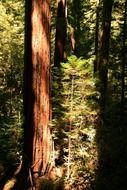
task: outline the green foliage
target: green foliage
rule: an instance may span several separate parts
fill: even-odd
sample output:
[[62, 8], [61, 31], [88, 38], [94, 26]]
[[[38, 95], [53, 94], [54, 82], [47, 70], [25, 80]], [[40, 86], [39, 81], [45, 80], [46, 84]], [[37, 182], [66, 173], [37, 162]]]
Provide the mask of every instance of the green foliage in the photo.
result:
[[71, 56], [73, 52], [69, 50], [70, 46], [70, 36], [73, 34], [74, 39], [76, 44], [76, 48], [74, 53], [77, 57], [81, 57], [81, 56], [85, 59], [91, 58], [91, 57], [94, 53], [94, 48], [95, 32], [96, 14], [96, 0], [77, 0], [79, 1], [73, 0], [69, 0], [68, 3], [68, 14], [67, 18], [68, 22], [68, 31], [67, 42], [67, 46], [69, 46], [67, 49], [67, 53]]
[[[54, 123], [58, 140], [61, 139], [61, 145], [63, 149], [63, 154], [66, 168], [70, 167], [69, 168], [66, 175], [68, 175], [69, 179], [67, 179], [70, 186], [72, 187], [78, 186], [76, 187], [82, 186], [84, 189], [86, 185], [90, 185], [90, 181], [94, 179], [95, 170], [97, 165], [97, 152], [95, 140], [95, 123], [97, 115], [96, 109], [97, 105], [95, 100], [99, 93], [95, 89], [95, 80], [92, 73], [93, 66], [92, 65], [92, 60], [85, 60], [81, 58], [78, 59], [76, 56], [69, 56], [67, 63], [62, 63], [60, 72], [59, 81], [54, 81], [54, 84], [58, 84], [53, 88], [59, 93], [55, 93], [54, 99], [60, 102], [55, 103], [53, 108], [57, 110], [54, 117]], [[62, 86], [58, 91], [58, 85]], [[62, 112], [60, 115], [59, 108], [60, 111], [62, 106]], [[60, 128], [62, 132], [59, 133]], [[56, 68], [57, 72], [58, 74], [58, 70]], [[57, 99], [59, 95], [59, 100]], [[59, 113], [59, 116], [56, 114]], [[62, 126], [61, 124], [62, 119]]]
[[0, 101], [1, 99], [0, 106], [0, 118], [1, 122], [0, 131], [0, 142], [1, 146], [0, 157], [0, 161], [6, 164], [11, 161], [11, 164], [15, 163], [19, 159], [21, 151], [21, 143], [22, 131], [21, 127], [22, 123], [22, 93], [23, 59], [23, 52], [24, 26], [23, 27], [24, 12], [23, 1], [10, 1], [2, 0], [0, 3]]
[[4, 119], [0, 129], [0, 141], [1, 147], [0, 156], [0, 160], [5, 166], [9, 163], [7, 162], [11, 162], [11, 164], [13, 164], [17, 162], [19, 162], [20, 157], [21, 153], [22, 143], [22, 138], [21, 140], [22, 134], [21, 123], [16, 119], [12, 120], [8, 119], [8, 122], [6, 119], [6, 123], [5, 123]]
[[[95, 128], [97, 117], [98, 106], [96, 102], [100, 96], [95, 87], [96, 80], [93, 76], [93, 63], [96, 17], [96, 0], [78, 0], [68, 0], [68, 16], [67, 21], [68, 25], [67, 42], [67, 54], [70, 55], [72, 54], [70, 46], [70, 36], [74, 31], [74, 37], [76, 42], [77, 54], [78, 57], [83, 56], [83, 58], [79, 58], [72, 56], [68, 57], [67, 63], [62, 63], [60, 68], [53, 68], [53, 82], [52, 86], [53, 104], [53, 124], [52, 128], [55, 145], [55, 151], [56, 165], [63, 165], [66, 169], [66, 182], [73, 188], [82, 189], [86, 189], [95, 178], [95, 173], [97, 165], [97, 156], [99, 160], [98, 180], [101, 185], [96, 189], [108, 189], [112, 190], [121, 189], [127, 189], [123, 187], [126, 180], [126, 166], [127, 155], [126, 150], [127, 144], [126, 135], [127, 137], [126, 106], [127, 105], [126, 98], [122, 109], [120, 104], [121, 96], [121, 91], [122, 63], [123, 39], [124, 11], [125, 0], [115, 0], [113, 7], [109, 59], [108, 70], [108, 89], [106, 107], [104, 115], [104, 122], [102, 127]], [[24, 4], [23, 0], [1, 0], [0, 3], [0, 102], [0, 118], [1, 122], [0, 129], [0, 163], [7, 165], [10, 163], [12, 164], [18, 160], [20, 156], [22, 143], [22, 95], [23, 61], [23, 56], [24, 52], [23, 48], [24, 32]], [[53, 63], [56, 14], [56, 2], [53, 0], [51, 6], [52, 10], [51, 37], [51, 59]], [[57, 183], [51, 180], [42, 182], [42, 189], [56, 188]], [[100, 7], [99, 30], [99, 38], [102, 21], [102, 0]], [[127, 98], [127, 89], [125, 89], [125, 94]], [[124, 44], [127, 46], [127, 37]], [[95, 143], [95, 135], [98, 144]], [[127, 82], [126, 77], [124, 82]], [[127, 75], [125, 71], [125, 78]]]

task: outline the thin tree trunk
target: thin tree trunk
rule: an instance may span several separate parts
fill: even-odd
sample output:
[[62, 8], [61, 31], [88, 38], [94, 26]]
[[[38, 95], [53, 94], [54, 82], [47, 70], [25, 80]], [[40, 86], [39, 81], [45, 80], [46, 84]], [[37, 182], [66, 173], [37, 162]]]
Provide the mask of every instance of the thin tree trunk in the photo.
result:
[[74, 53], [75, 53], [76, 43], [75, 39], [74, 28], [71, 28], [70, 38], [71, 48], [71, 52]]
[[98, 149], [98, 169], [96, 181], [96, 189], [107, 189], [105, 183], [107, 179], [108, 171], [109, 173], [110, 168], [106, 168], [107, 166], [108, 159], [106, 154], [104, 154], [104, 150], [106, 150], [106, 144], [105, 144], [107, 137], [107, 132], [105, 128], [105, 112], [107, 97], [107, 92], [108, 78], [108, 74], [109, 54], [109, 48], [110, 34], [111, 22], [112, 10], [113, 0], [103, 0], [103, 7], [102, 34], [100, 39], [99, 50], [98, 70], [99, 74], [99, 89], [98, 89], [100, 92], [100, 107], [98, 115], [98, 119], [97, 126], [96, 134]]
[[[71, 136], [70, 136], [72, 128], [72, 118], [70, 117], [69, 131], [68, 142], [68, 159], [67, 174], [67, 178], [68, 180], [70, 176], [71, 164]], [[74, 96], [73, 98], [74, 94], [74, 76], [72, 76], [71, 87], [71, 91], [70, 104], [71, 104], [70, 107], [70, 116], [72, 114], [73, 108], [73, 100]]]
[[73, 26], [74, 30], [73, 39], [75, 44], [73, 45], [75, 45], [74, 48], [74, 54], [77, 56], [81, 55], [80, 54], [79, 48], [80, 44], [80, 40], [81, 28], [80, 24], [81, 18], [81, 0], [77, 1], [78, 0], [73, 0], [72, 9], [73, 7], [72, 12], [74, 21], [74, 25]]
[[66, 23], [66, 0], [57, 0], [57, 13], [56, 24], [56, 28], [55, 45], [55, 49], [54, 62], [54, 66], [60, 67], [59, 66], [61, 61], [62, 63], [66, 58], [65, 50], [66, 40], [66, 32], [67, 28]]
[[94, 68], [94, 72], [97, 72], [98, 68], [98, 60], [99, 46], [99, 14], [100, 6], [100, 2], [101, 1], [97, 0], [96, 5], [96, 19], [95, 34], [95, 53]]

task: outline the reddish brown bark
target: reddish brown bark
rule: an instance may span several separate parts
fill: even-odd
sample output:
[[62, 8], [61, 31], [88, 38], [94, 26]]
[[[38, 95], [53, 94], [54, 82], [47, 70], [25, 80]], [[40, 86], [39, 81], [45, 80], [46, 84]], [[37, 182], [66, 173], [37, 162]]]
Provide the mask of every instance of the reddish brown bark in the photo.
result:
[[50, 54], [49, 35], [49, 4], [48, 0], [46, 1], [33, 1], [32, 23], [32, 52], [33, 74], [33, 89], [35, 96], [35, 100], [33, 109], [34, 125], [35, 131], [34, 129], [33, 148], [33, 167], [35, 171], [39, 171], [43, 164], [43, 170], [45, 170], [48, 157], [47, 147], [48, 145], [47, 139], [49, 119], [50, 110], [49, 109], [49, 69], [50, 59], [49, 52]]
[[37, 180], [40, 175], [45, 171], [50, 155], [50, 131], [49, 127], [50, 115], [50, 0], [34, 0], [30, 1], [26, 1], [26, 13], [25, 48], [25, 57], [24, 80], [24, 115], [25, 119], [24, 124], [24, 166], [27, 170], [27, 175], [33, 175], [30, 181], [35, 188], [38, 189], [37, 185]]

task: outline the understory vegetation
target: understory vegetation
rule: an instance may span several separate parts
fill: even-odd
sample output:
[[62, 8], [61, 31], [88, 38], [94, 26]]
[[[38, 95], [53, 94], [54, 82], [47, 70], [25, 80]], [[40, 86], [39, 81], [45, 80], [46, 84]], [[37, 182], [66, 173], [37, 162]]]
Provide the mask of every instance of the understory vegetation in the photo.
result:
[[[59, 67], [53, 64], [55, 47], [56, 17], [57, 8], [54, 0], [51, 4], [51, 90], [52, 114], [52, 121], [50, 125], [52, 140], [52, 147], [50, 164], [53, 166], [46, 177], [42, 176], [40, 178], [42, 190], [123, 190], [127, 190], [127, 185], [126, 183], [127, 175], [127, 118], [127, 45], [127, 2], [124, 0], [114, 0], [112, 11], [110, 39], [109, 48], [108, 63], [104, 68], [107, 72], [106, 101], [103, 113], [100, 107], [100, 101], [102, 94], [99, 88], [103, 84], [99, 77], [99, 71], [94, 72], [95, 62], [97, 61], [100, 48], [103, 22], [103, 4], [101, 0], [98, 6], [96, 0], [78, 0], [69, 0], [67, 3], [68, 14], [66, 20], [67, 29], [66, 36], [65, 60], [61, 62]], [[0, 3], [0, 189], [3, 190], [6, 184], [15, 177], [15, 172], [22, 162], [24, 137], [23, 128], [24, 117], [23, 116], [23, 90], [24, 52], [24, 24], [25, 4], [23, 0], [1, 0]], [[98, 52], [96, 55], [96, 37], [98, 28]], [[99, 19], [97, 16], [97, 8], [99, 8]], [[75, 45], [75, 49], [73, 49], [72, 45]]]

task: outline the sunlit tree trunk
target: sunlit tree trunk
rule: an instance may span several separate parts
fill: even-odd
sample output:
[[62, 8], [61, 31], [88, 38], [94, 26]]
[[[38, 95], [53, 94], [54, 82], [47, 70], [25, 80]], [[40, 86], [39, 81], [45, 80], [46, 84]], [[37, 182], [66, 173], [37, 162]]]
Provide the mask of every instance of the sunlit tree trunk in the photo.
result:
[[109, 44], [110, 36], [111, 20], [112, 10], [113, 0], [103, 0], [103, 16], [102, 31], [102, 35], [100, 41], [99, 59], [99, 69], [100, 87], [101, 98], [100, 101], [102, 110], [104, 110], [106, 101], [107, 85], [107, 80], [108, 68], [109, 51]]
[[25, 33], [25, 54], [24, 77], [24, 153], [24, 168], [27, 172], [28, 177], [31, 185], [37, 190], [39, 185], [38, 180], [40, 176], [44, 173], [50, 156], [50, 131], [49, 127], [50, 115], [50, 0], [36, 0], [28, 1], [26, 0], [26, 13], [25, 20], [26, 24]]
[[65, 49], [66, 41], [66, 32], [67, 28], [66, 23], [66, 13], [67, 15], [66, 10], [67, 12], [66, 7], [66, 0], [57, 0], [57, 13], [56, 24], [56, 28], [55, 45], [55, 49], [54, 62], [54, 66], [58, 66], [57, 67], [61, 64], [59, 63], [62, 62], [66, 59]]

